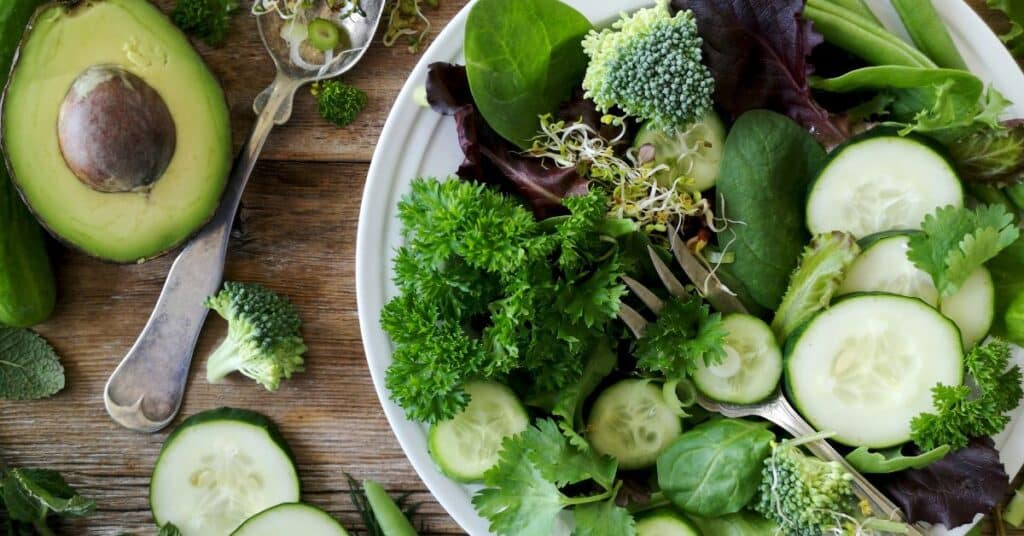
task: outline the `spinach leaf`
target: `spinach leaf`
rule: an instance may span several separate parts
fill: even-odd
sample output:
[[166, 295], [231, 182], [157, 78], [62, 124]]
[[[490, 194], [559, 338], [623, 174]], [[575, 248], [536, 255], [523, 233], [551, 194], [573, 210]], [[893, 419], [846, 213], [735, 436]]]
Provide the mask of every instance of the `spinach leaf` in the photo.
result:
[[590, 22], [574, 9], [558, 0], [480, 0], [471, 9], [466, 24], [465, 51], [470, 87], [478, 108], [489, 125], [503, 137], [523, 148], [528, 148], [539, 129], [538, 116], [556, 111], [560, 103], [568, 98], [582, 80], [587, 63], [580, 41], [592, 28]]
[[1024, 238], [1020, 238], [987, 263], [987, 266], [992, 276], [995, 289], [995, 312], [992, 330], [992, 334], [1002, 337], [1018, 345], [1024, 345], [1024, 280], [1021, 276], [1024, 271]]
[[666, 497], [685, 512], [707, 517], [714, 517], [739, 511], [751, 501], [757, 491], [764, 462], [771, 450], [770, 444], [775, 435], [767, 429], [769, 424], [736, 419], [717, 419], [700, 425], [676, 439], [657, 459], [657, 474], [659, 486]]
[[779, 534], [780, 530], [776, 523], [765, 518], [756, 513], [748, 511], [739, 512], [718, 517], [706, 518], [690, 515], [690, 519], [698, 526], [702, 534], [718, 536], [763, 536]]
[[735, 262], [728, 267], [729, 274], [741, 282], [759, 306], [774, 310], [778, 307], [787, 288], [790, 275], [796, 267], [804, 246], [810, 238], [804, 224], [804, 207], [808, 185], [824, 164], [827, 155], [814, 138], [793, 121], [779, 114], [763, 110], [755, 110], [741, 116], [727, 138], [717, 188], [723, 216], [733, 223], [718, 234], [718, 242], [735, 253]]
[[892, 473], [908, 469], [921, 469], [944, 458], [951, 450], [950, 445], [942, 445], [929, 451], [913, 455], [904, 455], [900, 446], [880, 451], [873, 451], [866, 447], [860, 447], [846, 455], [846, 460], [861, 473], [876, 474]]

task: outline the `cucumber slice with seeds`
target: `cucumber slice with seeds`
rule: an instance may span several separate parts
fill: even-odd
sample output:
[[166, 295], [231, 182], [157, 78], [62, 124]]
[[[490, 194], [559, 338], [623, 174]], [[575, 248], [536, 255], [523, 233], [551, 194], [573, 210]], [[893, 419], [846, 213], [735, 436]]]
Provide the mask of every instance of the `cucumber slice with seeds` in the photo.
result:
[[813, 184], [807, 203], [807, 225], [813, 235], [834, 231], [846, 231], [859, 238], [881, 231], [919, 229], [923, 218], [940, 206], [963, 206], [963, 192], [959, 178], [943, 149], [931, 140], [916, 135], [900, 136], [887, 129], [876, 129], [851, 140], [831, 153], [829, 160]]
[[285, 503], [270, 508], [259, 513], [245, 521], [231, 536], [279, 536], [289, 534], [305, 536], [348, 536], [346, 530], [333, 518], [321, 509], [302, 503]]
[[308, 34], [307, 39], [310, 45], [319, 50], [324, 51], [336, 49], [341, 41], [341, 28], [336, 24], [328, 19], [318, 18], [310, 22], [308, 26]]
[[645, 515], [636, 522], [636, 536], [703, 536], [692, 522], [670, 509], [661, 509]]
[[705, 395], [717, 401], [739, 404], [751, 404], [766, 399], [776, 390], [782, 373], [782, 353], [769, 326], [756, 317], [742, 314], [734, 314], [724, 317], [723, 324], [728, 334], [725, 340], [726, 359], [722, 363], [708, 367], [701, 363], [693, 376], [694, 385]]
[[463, 482], [481, 481], [485, 472], [497, 463], [503, 440], [526, 430], [529, 424], [529, 418], [523, 406], [511, 389], [499, 383], [487, 382], [471, 382], [464, 387], [471, 399], [465, 410], [452, 419], [432, 425], [429, 434], [429, 451], [438, 468], [446, 475], [455, 480]]
[[166, 440], [155, 465], [150, 486], [150, 505], [157, 525], [172, 523], [186, 536], [222, 536], [229, 534], [248, 518], [274, 505], [299, 501], [300, 482], [290, 449], [272, 421], [259, 413], [231, 408], [221, 408], [200, 413], [185, 420]]
[[674, 407], [667, 400], [660, 386], [648, 379], [627, 379], [614, 384], [601, 393], [595, 401], [587, 421], [587, 438], [597, 452], [615, 457], [622, 469], [640, 469], [653, 465], [661, 451], [682, 433], [682, 425], [678, 407]]
[[953, 322], [919, 299], [878, 293], [854, 295], [840, 300], [816, 316], [787, 341], [785, 369], [786, 386], [791, 400], [799, 411], [815, 429], [835, 432], [834, 441], [853, 446], [883, 448], [902, 444], [910, 439], [910, 422], [917, 415], [934, 410], [931, 390], [936, 384], [959, 385], [963, 382], [963, 350], [959, 331]]
[[969, 349], [982, 340], [988, 333], [994, 320], [995, 294], [990, 272], [984, 267], [977, 268], [954, 295], [942, 299], [933, 283], [930, 275], [916, 267], [907, 257], [909, 246], [909, 233], [890, 233], [877, 238], [868, 237], [863, 240], [869, 243], [851, 266], [840, 288], [840, 295], [861, 292], [886, 292], [920, 299], [932, 306], [954, 321], [960, 330], [965, 348]]

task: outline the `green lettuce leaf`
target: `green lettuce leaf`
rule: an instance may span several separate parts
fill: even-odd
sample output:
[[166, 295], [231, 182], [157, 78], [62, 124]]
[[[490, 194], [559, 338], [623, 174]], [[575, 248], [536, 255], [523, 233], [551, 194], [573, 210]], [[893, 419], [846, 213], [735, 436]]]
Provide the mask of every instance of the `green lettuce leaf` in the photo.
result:
[[860, 447], [846, 455], [846, 460], [861, 473], [874, 474], [883, 474], [892, 473], [909, 469], [921, 469], [945, 457], [952, 448], [948, 445], [940, 445], [933, 449], [916, 455], [903, 455], [902, 446], [880, 451], [874, 451], [866, 447]]
[[1024, 56], [1024, 4], [1017, 0], [987, 0], [988, 7], [998, 10], [1006, 14], [1010, 22], [1010, 28], [1008, 32], [1000, 36], [1000, 37], [1010, 50], [1012, 54], [1018, 57]]

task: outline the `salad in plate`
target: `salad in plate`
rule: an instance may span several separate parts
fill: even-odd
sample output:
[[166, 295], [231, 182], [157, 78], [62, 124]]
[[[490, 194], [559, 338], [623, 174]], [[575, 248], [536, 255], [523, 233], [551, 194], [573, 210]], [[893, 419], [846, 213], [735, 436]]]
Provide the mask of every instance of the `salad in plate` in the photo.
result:
[[[561, 517], [580, 535], [902, 534], [911, 528], [857, 497], [850, 471], [811, 455], [805, 445], [825, 438], [898, 506], [907, 522], [957, 527], [996, 507], [1011, 486], [990, 436], [1003, 432], [1024, 394], [1013, 345], [1024, 343], [1024, 246], [1018, 224], [1024, 201], [1024, 122], [1003, 118], [1009, 100], [970, 73], [930, 0], [893, 0], [913, 43], [890, 34], [861, 0], [660, 0], [601, 29], [560, 0], [477, 0], [467, 15], [464, 65], [432, 64], [425, 89], [429, 106], [455, 119], [464, 161], [450, 178], [418, 177], [398, 205], [403, 241], [392, 261], [398, 295], [381, 311], [381, 323], [395, 347], [386, 382], [391, 398], [413, 420], [429, 424], [429, 452], [442, 473], [459, 482], [479, 484], [472, 503], [496, 534], [549, 536]], [[756, 406], [780, 392], [818, 433], [793, 438], [762, 419], [724, 417], [695, 401]], [[680, 253], [701, 263], [706, 277], [689, 280], [674, 259]]]

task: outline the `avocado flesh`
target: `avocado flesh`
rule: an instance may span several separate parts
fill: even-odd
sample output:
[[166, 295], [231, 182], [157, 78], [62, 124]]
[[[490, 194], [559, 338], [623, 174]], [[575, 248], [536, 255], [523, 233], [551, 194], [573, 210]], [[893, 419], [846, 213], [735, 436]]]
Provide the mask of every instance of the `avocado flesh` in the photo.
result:
[[[155, 257], [182, 243], [207, 221], [216, 209], [231, 166], [231, 140], [229, 115], [221, 87], [184, 36], [161, 12], [144, 0], [103, 0], [83, 3], [69, 10], [55, 3], [41, 10], [23, 43], [3, 100], [2, 135], [9, 169], [26, 202], [44, 225], [59, 239], [94, 256], [116, 262], [136, 262]], [[80, 181], [65, 163], [57, 133], [59, 109], [73, 83], [80, 74], [95, 65], [116, 65], [141, 78], [160, 94], [171, 113], [178, 136], [175, 152], [164, 174], [147, 191], [110, 193], [97, 191]]]

